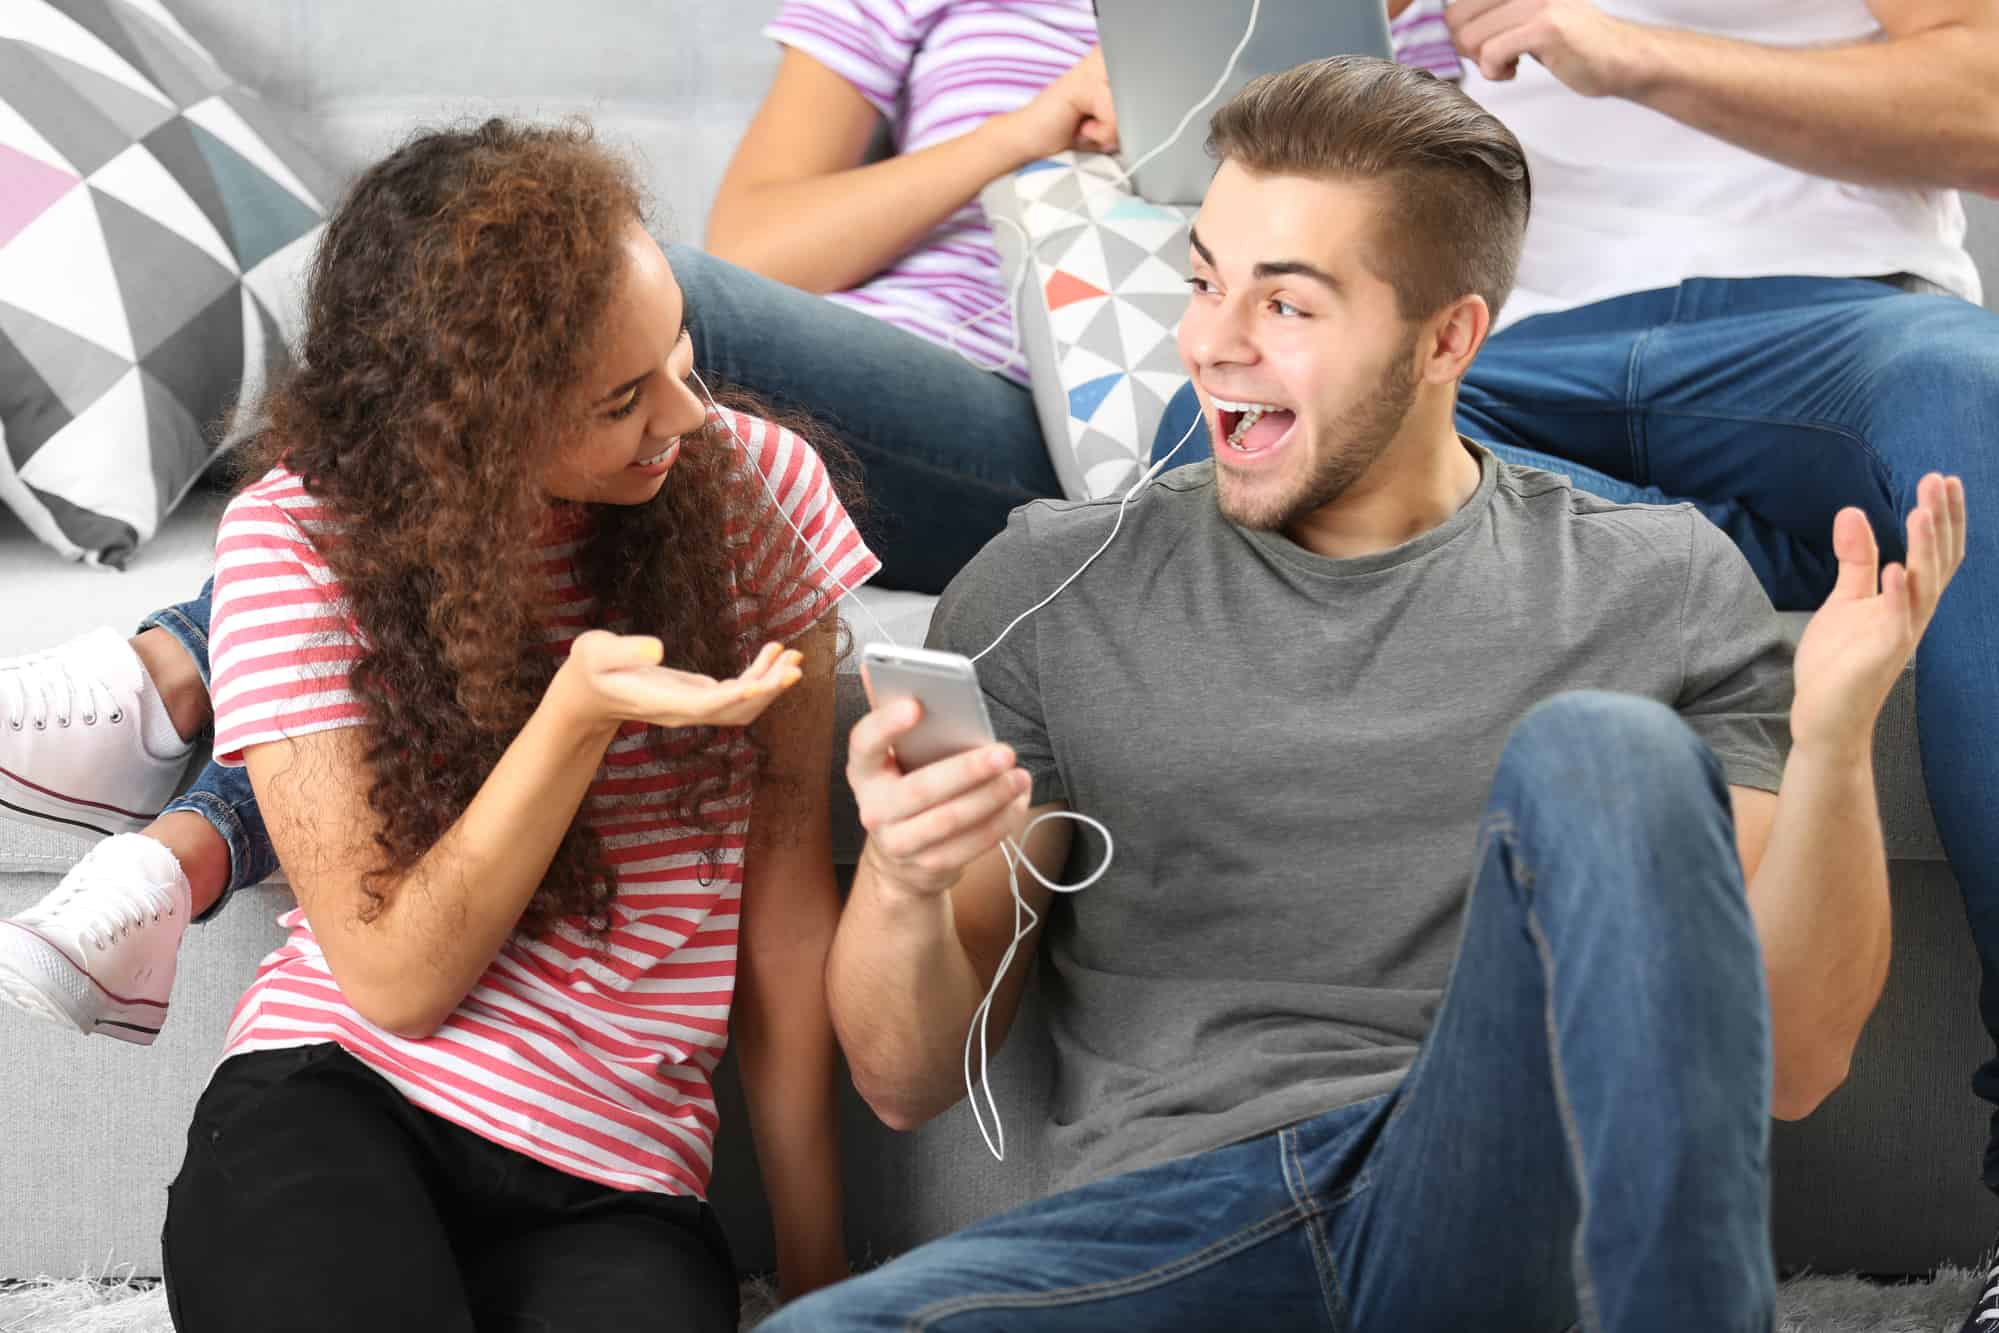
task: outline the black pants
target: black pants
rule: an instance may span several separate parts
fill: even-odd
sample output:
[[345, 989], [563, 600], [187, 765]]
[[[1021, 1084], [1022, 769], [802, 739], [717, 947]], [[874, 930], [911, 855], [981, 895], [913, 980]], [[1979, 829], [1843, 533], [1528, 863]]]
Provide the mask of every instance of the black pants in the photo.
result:
[[341, 1333], [639, 1330], [735, 1330], [739, 1310], [729, 1247], [710, 1208], [700, 1199], [615, 1190], [558, 1171], [415, 1108], [385, 1080], [336, 1045], [321, 1045], [235, 1056], [219, 1067], [196, 1107], [182, 1170], [170, 1190], [163, 1249], [171, 1314], [182, 1333], [327, 1329]]

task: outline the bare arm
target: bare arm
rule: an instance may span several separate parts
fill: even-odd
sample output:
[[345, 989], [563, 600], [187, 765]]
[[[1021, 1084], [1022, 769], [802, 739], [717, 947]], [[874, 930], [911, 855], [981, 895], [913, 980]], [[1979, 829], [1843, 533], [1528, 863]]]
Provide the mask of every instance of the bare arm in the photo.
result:
[[1835, 523], [1835, 547], [1840, 559], [1839, 584], [1800, 641], [1796, 669], [1798, 692], [1791, 716], [1795, 742], [1778, 794], [1733, 790], [1750, 907], [1763, 953], [1770, 1000], [1775, 1067], [1774, 1114], [1783, 1119], [1803, 1118], [1844, 1081], [1855, 1047], [1885, 985], [1891, 945], [1888, 881], [1871, 758], [1874, 727], [1882, 702], [1917, 644], [1941, 594], [1963, 559], [1964, 501], [1961, 482], [1930, 476], [1919, 487], [1920, 504], [1908, 524], [1909, 565], [1887, 567], [1875, 592], [1877, 549], [1858, 510], [1844, 510]]
[[733, 156], [707, 220], [706, 246], [716, 256], [804, 290], [823, 293], [856, 287], [887, 267], [996, 178], [1036, 158], [1083, 141], [1104, 148], [1116, 143], [1107, 84], [1095, 52], [1019, 111], [996, 116], [956, 139], [866, 165], [860, 164], [880, 118], [871, 103], [847, 80], [804, 53], [787, 47], [772, 85]]
[[[848, 774], [870, 835], [836, 938], [827, 980], [833, 1016], [856, 1086], [883, 1122], [896, 1129], [911, 1129], [951, 1106], [965, 1094], [962, 1060], [966, 1035], [1014, 930], [1014, 910], [999, 838], [1026, 823], [1027, 778], [1006, 746], [986, 746], [904, 776], [895, 765], [888, 747], [916, 721], [914, 704], [872, 712], [853, 729]], [[1067, 820], [1042, 823], [1024, 845], [1035, 865], [1053, 879], [1066, 859], [1070, 837]], [[1029, 968], [1017, 957], [996, 998], [990, 1019], [996, 1047], [1012, 1024]], [[1023, 875], [1022, 897], [1037, 914], [1046, 914], [1049, 892]], [[1038, 934], [1021, 946], [1026, 955]]]
[[798, 676], [794, 660], [769, 647], [744, 677], [720, 683], [661, 668], [659, 640], [597, 632], [579, 637], [536, 710], [457, 821], [411, 868], [380, 886], [385, 902], [368, 920], [364, 873], [380, 861], [378, 816], [369, 808], [365, 732], [348, 728], [253, 746], [245, 754], [246, 766], [280, 860], [343, 994], [362, 1018], [404, 1037], [424, 1038], [438, 1028], [490, 965], [538, 888], [622, 719], [681, 725], [694, 721], [747, 723]]
[[1571, 88], [1587, 96], [1619, 96], [1638, 102], [1722, 140], [1814, 175], [1879, 186], [1999, 190], [1999, 4], [1992, 0], [1869, 0], [1884, 33], [1883, 40], [1817, 48], [1779, 48], [1611, 18], [1588, 0], [1458, 0], [1445, 13], [1460, 48], [1488, 78], [1509, 78], [1521, 55], [1532, 55]]
[[[1744, 848], [1749, 904], [1763, 955], [1770, 1005], [1774, 1064], [1773, 1115], [1786, 1121], [1803, 1118], [1844, 1081], [1853, 1051], [1884, 987], [1891, 949], [1890, 906], [1887, 871], [1871, 763], [1836, 762], [1794, 749], [1784, 771], [1781, 795], [1750, 789], [1734, 789], [1737, 829]], [[1751, 841], [1761, 841], [1760, 855], [1750, 852]]]
[[827, 959], [840, 910], [832, 862], [826, 781], [833, 743], [836, 621], [830, 616], [796, 641], [804, 655], [802, 682], [759, 720], [757, 733], [768, 754], [751, 820], [741, 910], [738, 990], [731, 1027], [776, 1242], [780, 1287], [788, 1300], [849, 1275], [844, 1243], [836, 1095], [837, 1061], [824, 984]]

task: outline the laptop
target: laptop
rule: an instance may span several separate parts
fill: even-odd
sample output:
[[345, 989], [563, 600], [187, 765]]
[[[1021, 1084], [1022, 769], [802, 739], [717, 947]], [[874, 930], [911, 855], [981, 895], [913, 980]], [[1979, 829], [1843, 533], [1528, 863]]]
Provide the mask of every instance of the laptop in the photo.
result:
[[[1101, 45], [1117, 115], [1121, 162], [1128, 167], [1164, 142], [1185, 115], [1214, 85], [1249, 26], [1253, 0], [1094, 0]], [[1355, 54], [1394, 58], [1384, 0], [1261, 0], [1255, 28], [1228, 80], [1214, 100], [1193, 119], [1172, 146], [1143, 162], [1131, 182], [1137, 193], [1158, 205], [1199, 205], [1215, 168], [1204, 148], [1211, 114], [1253, 78], [1333, 54]]]

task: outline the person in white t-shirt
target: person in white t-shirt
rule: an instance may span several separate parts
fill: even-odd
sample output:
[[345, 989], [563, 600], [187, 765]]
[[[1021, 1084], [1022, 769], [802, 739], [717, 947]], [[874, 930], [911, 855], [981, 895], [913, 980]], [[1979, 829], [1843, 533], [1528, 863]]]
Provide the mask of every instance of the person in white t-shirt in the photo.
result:
[[[1462, 389], [1458, 425], [1513, 460], [1554, 467], [1614, 498], [1691, 498], [1737, 540], [1780, 610], [1817, 606], [1837, 571], [1824, 535], [1841, 505], [1863, 507], [1889, 560], [1901, 558], [1901, 527], [1925, 471], [1958, 473], [1974, 500], [1999, 488], [1999, 316], [1984, 309], [1957, 190], [1999, 191], [1999, 5], [1958, 0], [1455, 0], [1445, 16], [1465, 64], [1464, 87], [1524, 144], [1536, 193], [1516, 288]], [[1984, 800], [1986, 760], [1999, 742], [1999, 530], [1972, 527], [1960, 592], [1941, 609], [1918, 656], [1918, 722], [1924, 768], [1940, 837], [1963, 890], [1985, 973], [1983, 1019], [1999, 1035], [1999, 826]], [[1999, 1104], [1999, 1060], [1978, 1072], [1978, 1093]], [[1999, 1190], [1999, 1153], [1987, 1151], [1984, 1180]], [[1999, 1296], [1988, 1296], [1974, 1316], [1999, 1321]]]

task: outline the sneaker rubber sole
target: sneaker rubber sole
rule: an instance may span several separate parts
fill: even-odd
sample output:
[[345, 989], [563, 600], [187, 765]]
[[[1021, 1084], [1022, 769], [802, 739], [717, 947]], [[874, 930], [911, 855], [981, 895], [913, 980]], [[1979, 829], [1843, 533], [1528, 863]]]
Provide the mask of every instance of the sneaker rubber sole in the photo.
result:
[[108, 836], [143, 830], [155, 817], [67, 795], [32, 782], [0, 766], [0, 816], [44, 824], [75, 834]]
[[0, 1000], [30, 1015], [69, 1026], [82, 1033], [102, 1035], [138, 1045], [152, 1045], [167, 1014], [167, 1003], [123, 998], [106, 990], [65, 955], [32, 929], [10, 920], [0, 920]]

